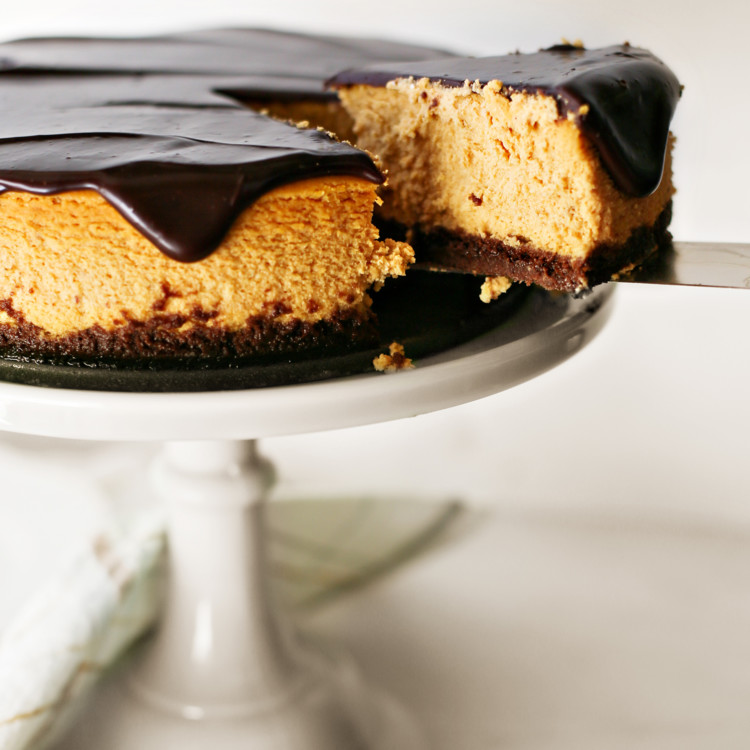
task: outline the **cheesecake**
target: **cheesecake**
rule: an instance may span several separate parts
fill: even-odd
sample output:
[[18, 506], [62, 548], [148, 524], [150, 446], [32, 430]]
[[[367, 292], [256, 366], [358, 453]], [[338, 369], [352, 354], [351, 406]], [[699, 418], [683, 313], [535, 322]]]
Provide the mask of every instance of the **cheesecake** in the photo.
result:
[[681, 88], [671, 71], [649, 52], [625, 45], [592, 51], [566, 44], [536, 53], [467, 59], [439, 50], [391, 42], [246, 29], [226, 29], [137, 39], [32, 39], [0, 44], [0, 349], [5, 356], [56, 361], [150, 365], [160, 362], [231, 363], [300, 358], [376, 345], [380, 339], [371, 300], [388, 279], [404, 275], [411, 264], [486, 277], [481, 296], [490, 301], [516, 281], [577, 293], [641, 262], [667, 241], [672, 194], [670, 121]]

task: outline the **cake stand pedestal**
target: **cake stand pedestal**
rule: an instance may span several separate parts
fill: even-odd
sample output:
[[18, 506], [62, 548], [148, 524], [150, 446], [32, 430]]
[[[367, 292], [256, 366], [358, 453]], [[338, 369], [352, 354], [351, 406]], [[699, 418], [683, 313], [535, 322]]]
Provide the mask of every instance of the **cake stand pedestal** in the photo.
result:
[[122, 677], [97, 695], [93, 705], [58, 748], [68, 750], [236, 750], [408, 750], [425, 747], [404, 708], [364, 683], [352, 663], [318, 644], [308, 644], [280, 618], [267, 589], [263, 504], [272, 482], [273, 469], [257, 452], [257, 438], [341, 428], [412, 416], [482, 398], [539, 375], [574, 354], [602, 328], [612, 307], [612, 290], [604, 287], [581, 300], [537, 292], [508, 321], [478, 338], [420, 362], [416, 369], [391, 375], [371, 374], [282, 387], [202, 393], [119, 393], [0, 383], [0, 429], [43, 436], [89, 439], [162, 441], [162, 446], [152, 465], [151, 487], [169, 505], [170, 573], [163, 617], [156, 634]]
[[355, 667], [342, 657], [304, 643], [280, 618], [269, 594], [264, 537], [264, 502], [274, 474], [270, 464], [258, 455], [256, 440], [166, 442], [152, 465], [152, 486], [169, 506], [170, 580], [163, 618], [155, 635], [121, 681], [111, 686], [63, 744], [65, 748], [106, 748], [110, 750], [144, 748], [289, 750], [304, 748], [312, 750], [421, 747], [419, 735], [405, 712], [383, 695], [365, 685]]

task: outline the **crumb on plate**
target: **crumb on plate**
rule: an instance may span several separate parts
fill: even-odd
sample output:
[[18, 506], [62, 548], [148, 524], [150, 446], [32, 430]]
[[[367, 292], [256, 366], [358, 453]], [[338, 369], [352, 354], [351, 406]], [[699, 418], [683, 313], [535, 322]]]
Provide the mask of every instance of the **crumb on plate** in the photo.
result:
[[510, 288], [511, 284], [510, 279], [504, 276], [493, 276], [486, 277], [480, 291], [480, 301], [488, 303], [496, 299]]
[[392, 342], [389, 347], [389, 354], [381, 354], [373, 360], [373, 364], [376, 370], [380, 372], [392, 372], [404, 369], [412, 369], [414, 366], [411, 359], [405, 356], [404, 347], [396, 342]]

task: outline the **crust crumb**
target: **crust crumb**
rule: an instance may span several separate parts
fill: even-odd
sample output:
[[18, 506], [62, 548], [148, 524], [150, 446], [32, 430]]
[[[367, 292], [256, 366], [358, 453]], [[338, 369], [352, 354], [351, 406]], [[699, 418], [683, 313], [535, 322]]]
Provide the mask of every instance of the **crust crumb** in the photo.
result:
[[389, 354], [381, 354], [373, 360], [374, 369], [380, 372], [393, 372], [405, 369], [413, 369], [414, 366], [411, 359], [405, 356], [404, 346], [396, 342], [392, 342], [389, 347]]
[[480, 290], [480, 300], [486, 304], [496, 299], [504, 293], [507, 292], [511, 285], [510, 279], [504, 276], [494, 276], [492, 277], [486, 277], [484, 282]]

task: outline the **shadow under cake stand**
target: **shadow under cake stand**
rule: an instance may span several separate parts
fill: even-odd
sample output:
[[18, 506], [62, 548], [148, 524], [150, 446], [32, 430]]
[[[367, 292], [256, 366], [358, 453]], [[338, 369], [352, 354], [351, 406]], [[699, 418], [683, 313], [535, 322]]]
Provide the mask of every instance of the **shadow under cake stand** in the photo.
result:
[[531, 379], [575, 354], [600, 331], [612, 310], [612, 287], [601, 287], [581, 300], [534, 290], [509, 318], [476, 338], [419, 361], [416, 369], [390, 374], [371, 373], [286, 386], [190, 393], [112, 392], [0, 382], [0, 430], [70, 439], [156, 441], [163, 443], [152, 465], [151, 486], [169, 506], [170, 573], [163, 615], [156, 633], [125, 674], [99, 693], [58, 750], [236, 750], [412, 750], [426, 745], [403, 707], [362, 680], [355, 666], [340, 654], [307, 642], [281, 619], [269, 596], [264, 537], [264, 501], [273, 482], [273, 469], [257, 450], [257, 438], [330, 430], [413, 416], [479, 399]]

